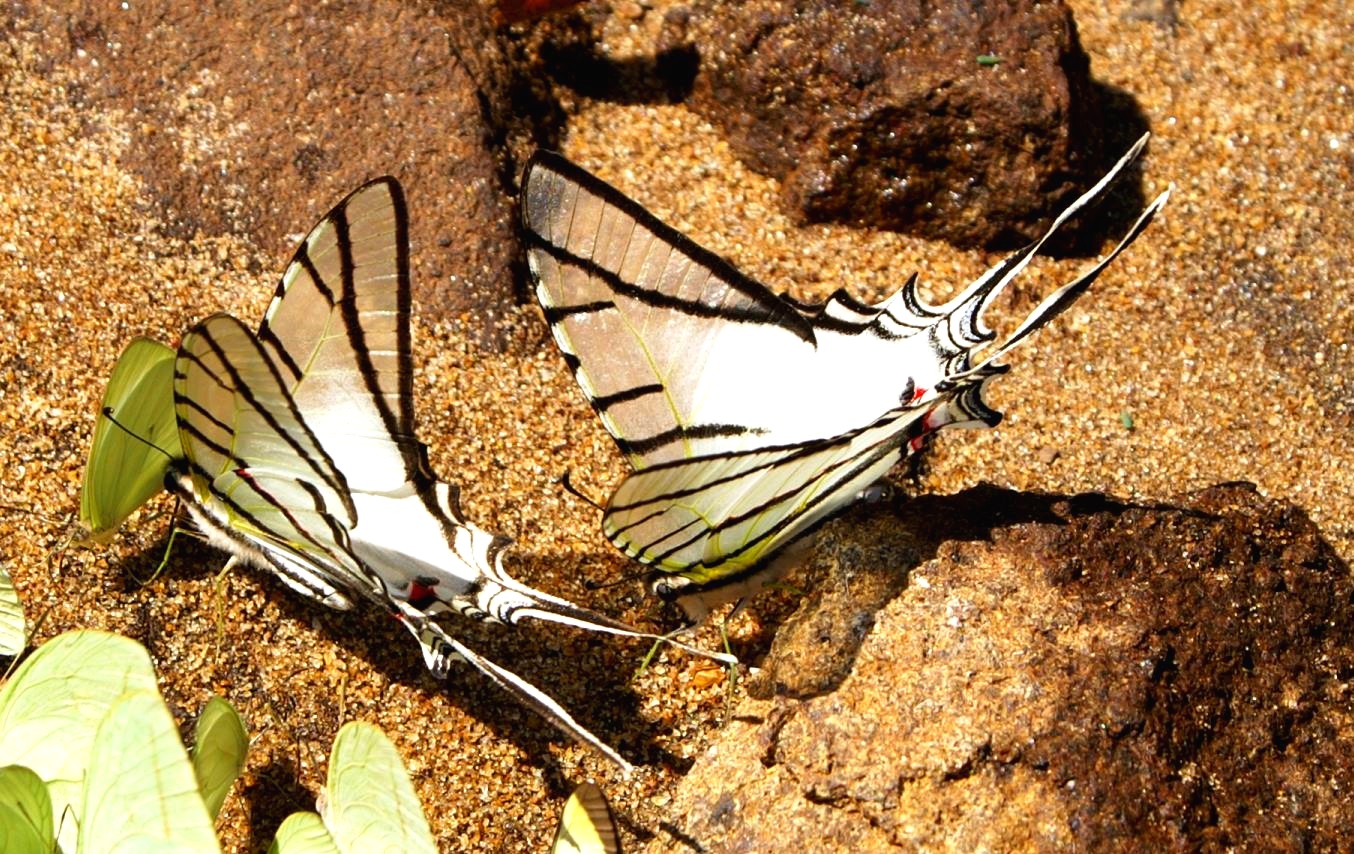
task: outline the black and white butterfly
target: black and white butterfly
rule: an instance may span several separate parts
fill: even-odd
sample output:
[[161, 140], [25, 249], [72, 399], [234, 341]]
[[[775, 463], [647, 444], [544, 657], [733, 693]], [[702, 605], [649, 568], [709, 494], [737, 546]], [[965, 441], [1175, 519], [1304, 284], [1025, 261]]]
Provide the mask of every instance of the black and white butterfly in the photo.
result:
[[564, 730], [628, 769], [628, 764], [539, 689], [463, 645], [432, 619], [447, 612], [509, 624], [528, 617], [626, 636], [642, 636], [629, 626], [524, 585], [508, 575], [501, 564], [506, 541], [468, 523], [458, 506], [456, 488], [434, 477], [423, 444], [416, 438], [412, 378], [408, 223], [401, 189], [393, 178], [380, 178], [358, 189], [334, 208], [307, 236], [285, 272], [257, 335], [234, 317], [218, 313], [185, 334], [174, 363], [173, 399], [184, 456], [173, 464], [166, 483], [213, 542], [245, 562], [274, 571], [288, 586], [333, 608], [346, 609], [361, 600], [389, 609], [417, 637], [429, 669], [443, 677], [451, 660], [464, 659]]
[[623, 553], [651, 567], [650, 587], [658, 596], [679, 601], [691, 617], [753, 588], [797, 558], [810, 532], [852, 503], [930, 434], [945, 427], [993, 427], [1001, 417], [983, 401], [985, 384], [1008, 368], [996, 361], [1067, 308], [1144, 228], [1167, 199], [1165, 192], [1152, 202], [1113, 251], [1044, 300], [1007, 339], [978, 360], [976, 353], [995, 338], [981, 317], [988, 304], [1021, 272], [1052, 233], [1102, 191], [1143, 148], [1144, 135], [1100, 181], [1059, 215], [1043, 239], [1003, 260], [942, 307], [929, 306], [917, 296], [915, 274], [893, 297], [867, 305], [840, 289], [822, 306], [803, 305], [775, 294], [660, 221], [622, 193], [557, 155], [541, 151], [528, 163], [523, 180], [522, 213], [535, 292], [558, 345], [588, 400], [634, 469], [610, 497], [603, 516], [603, 532]]

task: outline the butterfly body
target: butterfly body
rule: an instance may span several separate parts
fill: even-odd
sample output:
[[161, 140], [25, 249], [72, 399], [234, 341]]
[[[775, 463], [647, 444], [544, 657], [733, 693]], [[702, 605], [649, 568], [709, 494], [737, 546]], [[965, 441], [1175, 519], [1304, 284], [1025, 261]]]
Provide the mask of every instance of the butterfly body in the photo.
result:
[[[537, 153], [523, 178], [523, 221], [535, 291], [557, 344], [594, 409], [634, 469], [610, 497], [603, 516], [603, 532], [623, 553], [653, 568], [649, 586], [661, 596], [679, 600], [693, 616], [786, 560], [777, 556], [849, 505], [930, 434], [947, 427], [991, 427], [1001, 419], [983, 400], [984, 385], [1007, 369], [998, 359], [1072, 303], [1164, 204], [1166, 193], [1153, 202], [1114, 251], [1043, 301], [1004, 342], [987, 350], [995, 335], [983, 324], [983, 311], [1035, 255], [1043, 240], [1003, 260], [943, 306], [930, 306], [918, 297], [915, 276], [891, 297], [871, 306], [840, 290], [821, 306], [783, 299], [666, 225], [613, 188], [557, 155]], [[1101, 181], [1058, 216], [1049, 234], [1102, 190], [1142, 150], [1144, 136]]]

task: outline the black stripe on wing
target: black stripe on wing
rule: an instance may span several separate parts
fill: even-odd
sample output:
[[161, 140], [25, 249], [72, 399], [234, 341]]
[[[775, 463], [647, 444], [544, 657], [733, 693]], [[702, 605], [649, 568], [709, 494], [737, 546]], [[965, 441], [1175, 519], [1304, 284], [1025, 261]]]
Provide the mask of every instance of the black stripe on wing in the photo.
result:
[[[608, 506], [607, 517], [653, 505], [655, 511], [605, 533], [615, 546], [644, 563], [659, 565], [687, 547], [716, 536], [800, 496], [807, 489], [815, 490], [811, 498], [738, 546], [709, 561], [703, 559], [678, 566], [664, 566], [664, 571], [679, 573], [695, 570], [709, 571], [736, 560], [816, 513], [819, 507], [837, 500], [859, 475], [881, 465], [880, 476], [898, 460], [889, 460], [890, 455], [901, 457], [905, 444], [924, 430], [920, 413], [931, 407], [899, 407], [865, 427], [831, 439], [676, 460], [657, 465], [631, 476], [631, 480], [647, 477], [662, 479], [674, 470], [697, 471], [703, 467], [769, 455], [773, 458], [709, 481], [691, 477], [692, 486], [648, 496], [628, 503]], [[809, 477], [798, 479], [764, 500], [711, 524], [698, 517], [645, 543], [627, 542], [624, 534], [658, 518], [679, 503], [711, 490], [726, 489], [743, 480], [754, 484], [780, 470], [816, 456], [830, 456], [874, 431], [881, 434], [850, 454], [812, 471]], [[653, 548], [694, 527], [700, 527], [696, 533], [654, 554]], [[836, 515], [828, 512], [820, 519], [814, 519], [804, 534]], [[741, 569], [740, 576], [757, 567]]]
[[[786, 311], [784, 304], [778, 304], [779, 313], [771, 313], [760, 302], [753, 307], [718, 305], [685, 299], [625, 280], [619, 274], [589, 258], [584, 257], [547, 241], [543, 236], [529, 231], [527, 242], [530, 247], [544, 252], [562, 265], [576, 268], [595, 278], [602, 280], [614, 293], [653, 308], [670, 309], [694, 317], [717, 318], [734, 322], [771, 323], [781, 326], [807, 341], [814, 341], [812, 331], [802, 327], [802, 319], [796, 314]], [[601, 301], [582, 306], [586, 311], [599, 311], [614, 306]], [[794, 316], [796, 323], [788, 323], [783, 320], [788, 316]], [[722, 279], [725, 273], [715, 272], [715, 276]], [[565, 308], [566, 316], [573, 310]]]
[[602, 411], [614, 406], [655, 394], [663, 394], [667, 389], [662, 383], [652, 383], [637, 386], [607, 395], [600, 395], [592, 398], [591, 403], [597, 410]]
[[[622, 453], [628, 456], [642, 456], [665, 446], [683, 441], [738, 436], [758, 433], [762, 431], [735, 424], [702, 424], [688, 426], [680, 425], [645, 438], [637, 439], [616, 438], [616, 443]], [[621, 394], [630, 394], [637, 389], [632, 389]], [[650, 387], [642, 385], [638, 390], [643, 390]]]
[[[674, 248], [753, 303], [757, 308], [732, 311], [663, 295], [634, 284], [622, 282], [612, 271], [605, 270], [591, 260], [583, 258], [554, 245], [543, 235], [535, 231], [528, 220], [527, 206], [523, 204], [523, 228], [529, 247], [542, 249], [563, 263], [572, 263], [598, 275], [619, 292], [644, 302], [704, 316], [717, 316], [744, 322], [773, 323], [786, 329], [805, 341], [814, 341], [812, 328], [801, 315], [761, 284], [742, 273], [724, 258], [697, 244], [675, 229], [666, 224], [617, 189], [554, 152], [538, 150], [529, 161], [524, 172], [523, 188], [530, 186], [535, 170], [548, 171], [598, 197], [651, 232], [656, 239]], [[640, 294], [648, 294], [652, 301]]]
[[401, 186], [395, 179], [386, 177], [372, 183], [384, 182], [390, 194], [395, 217], [395, 236], [397, 296], [397, 377], [398, 413], [392, 410], [384, 395], [366, 340], [359, 311], [352, 243], [346, 205], [340, 205], [333, 213], [337, 242], [341, 254], [343, 296], [339, 304], [360, 375], [387, 431], [397, 442], [405, 461], [407, 477], [414, 485], [431, 511], [436, 512], [436, 502], [433, 496], [433, 478], [424, 447], [416, 440], [413, 395], [412, 335], [409, 320], [411, 309], [411, 284], [407, 209]]
[[615, 302], [608, 300], [601, 300], [593, 302], [568, 306], [543, 306], [543, 313], [548, 323], [553, 326], [570, 317], [584, 314], [595, 313], [616, 308]]
[[[356, 512], [343, 474], [336, 468], [332, 459], [306, 424], [305, 420], [292, 399], [285, 391], [283, 379], [276, 365], [263, 350], [256, 337], [236, 319], [228, 315], [218, 315], [194, 327], [189, 334], [201, 337], [215, 355], [229, 376], [231, 382], [227, 384], [206, 365], [195, 353], [187, 352], [180, 348], [179, 358], [187, 358], [202, 370], [223, 389], [243, 398], [274, 432], [279, 435], [316, 476], [339, 496], [350, 519], [356, 520]], [[308, 444], [318, 452], [319, 458], [313, 457], [291, 431], [283, 427], [275, 414], [243, 380], [237, 368], [209, 328], [213, 322], [228, 321], [237, 325], [245, 340], [252, 346], [261, 364], [265, 365], [277, 385], [276, 399], [285, 406], [296, 426], [308, 438]], [[175, 399], [188, 399], [176, 392]]]

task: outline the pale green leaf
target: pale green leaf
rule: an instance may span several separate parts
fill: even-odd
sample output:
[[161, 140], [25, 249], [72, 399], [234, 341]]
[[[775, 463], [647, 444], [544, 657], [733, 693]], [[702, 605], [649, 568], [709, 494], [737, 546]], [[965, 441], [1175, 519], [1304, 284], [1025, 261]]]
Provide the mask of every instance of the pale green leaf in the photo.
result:
[[17, 764], [28, 767], [47, 783], [54, 817], [64, 851], [75, 851], [75, 824], [65, 812], [80, 809], [81, 790], [96, 730], [115, 700], [129, 691], [157, 691], [155, 672], [144, 648], [127, 638], [99, 631], [80, 631], [64, 634], [41, 645], [16, 671], [0, 691], [0, 765]]
[[85, 852], [200, 852], [219, 851], [211, 819], [202, 800], [194, 773], [174, 720], [157, 691], [133, 691], [117, 699], [99, 726], [91, 750], [79, 813], [78, 851]]
[[0, 851], [9, 854], [50, 854], [55, 848], [51, 802], [45, 784], [32, 770], [18, 765], [11, 765], [0, 768]]
[[24, 614], [17, 592], [7, 571], [0, 565], [0, 655], [14, 656], [21, 652], [26, 643], [26, 626]]
[[326, 798], [321, 801], [320, 812], [340, 851], [346, 854], [366, 854], [370, 852], [437, 852], [430, 830], [400, 757], [394, 746], [378, 728], [365, 722], [353, 722], [344, 726], [337, 735], [330, 758]]
[[192, 755], [193, 766], [208, 813], [214, 818], [218, 815], [221, 807], [234, 782], [244, 768], [249, 741], [243, 720], [233, 706], [223, 698], [213, 697], [205, 705], [197, 720]]
[[297, 812], [289, 816], [279, 828], [274, 840], [268, 850], [268, 854], [340, 854], [340, 851], [319, 815], [312, 812]]

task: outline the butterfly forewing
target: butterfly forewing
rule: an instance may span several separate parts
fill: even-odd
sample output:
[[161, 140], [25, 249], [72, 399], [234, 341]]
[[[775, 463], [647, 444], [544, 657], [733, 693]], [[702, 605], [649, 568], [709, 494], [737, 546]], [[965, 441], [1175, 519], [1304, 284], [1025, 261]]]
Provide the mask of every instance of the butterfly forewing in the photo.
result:
[[384, 494], [400, 490], [412, 480], [425, 478], [422, 450], [414, 434], [409, 322], [407, 218], [402, 192], [395, 180], [385, 177], [361, 187], [332, 210], [307, 236], [284, 274], [257, 336], [278, 366], [286, 388], [320, 444], [328, 449], [353, 490]]
[[540, 152], [527, 170], [523, 213], [529, 240], [528, 255], [539, 297], [558, 343], [576, 369], [576, 376], [602, 420], [636, 468], [730, 446], [776, 422], [786, 407], [775, 386], [813, 354], [813, 332], [798, 312], [712, 254], [691, 243], [608, 186], [556, 156]]

